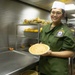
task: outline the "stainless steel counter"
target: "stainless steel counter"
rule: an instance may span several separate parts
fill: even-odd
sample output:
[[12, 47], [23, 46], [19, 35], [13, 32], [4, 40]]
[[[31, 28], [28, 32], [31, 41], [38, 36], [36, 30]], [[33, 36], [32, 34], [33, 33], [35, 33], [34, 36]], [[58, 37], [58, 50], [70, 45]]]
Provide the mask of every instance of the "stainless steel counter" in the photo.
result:
[[33, 64], [39, 61], [39, 57], [31, 55], [31, 54], [27, 52], [23, 52], [26, 53], [24, 55], [10, 51], [6, 51], [8, 52], [4, 52], [0, 53], [0, 75], [20, 75], [18, 74], [14, 74], [17, 72], [21, 70], [30, 66], [31, 65], [35, 65]]

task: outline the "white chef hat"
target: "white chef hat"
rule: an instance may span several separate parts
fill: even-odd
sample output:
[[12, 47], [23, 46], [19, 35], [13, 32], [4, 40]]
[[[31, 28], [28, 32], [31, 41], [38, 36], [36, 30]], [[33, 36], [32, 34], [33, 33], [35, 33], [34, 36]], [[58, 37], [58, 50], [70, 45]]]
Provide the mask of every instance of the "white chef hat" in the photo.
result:
[[65, 3], [59, 1], [55, 1], [52, 6], [52, 8], [60, 8], [64, 10], [65, 10]]

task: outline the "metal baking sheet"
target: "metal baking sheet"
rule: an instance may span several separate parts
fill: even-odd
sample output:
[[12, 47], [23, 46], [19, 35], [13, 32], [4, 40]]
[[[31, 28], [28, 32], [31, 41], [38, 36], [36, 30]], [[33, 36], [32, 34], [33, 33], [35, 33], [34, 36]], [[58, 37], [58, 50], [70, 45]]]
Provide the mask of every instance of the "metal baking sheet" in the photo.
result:
[[27, 66], [37, 62], [39, 60], [38, 57], [32, 55], [27, 52], [25, 52], [25, 55], [20, 54], [15, 52], [9, 51], [1, 53], [0, 54], [0, 75], [10, 75], [12, 73], [24, 68], [27, 67]]

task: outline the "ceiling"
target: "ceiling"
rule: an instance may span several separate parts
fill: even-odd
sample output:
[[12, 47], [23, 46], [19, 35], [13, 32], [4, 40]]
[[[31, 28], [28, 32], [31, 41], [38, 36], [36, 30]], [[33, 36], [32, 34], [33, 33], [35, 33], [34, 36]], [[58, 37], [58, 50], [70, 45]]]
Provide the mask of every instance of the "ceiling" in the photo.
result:
[[[18, 0], [23, 2], [34, 6], [45, 10], [48, 11], [50, 11], [51, 7], [53, 2], [57, 0]], [[65, 12], [67, 12], [67, 16], [70, 20], [71, 19], [75, 18], [75, 17], [74, 17], [70, 14], [75, 14], [75, 10], [70, 10]], [[66, 4], [75, 4], [75, 0], [58, 0], [56, 1], [61, 1], [65, 3]]]

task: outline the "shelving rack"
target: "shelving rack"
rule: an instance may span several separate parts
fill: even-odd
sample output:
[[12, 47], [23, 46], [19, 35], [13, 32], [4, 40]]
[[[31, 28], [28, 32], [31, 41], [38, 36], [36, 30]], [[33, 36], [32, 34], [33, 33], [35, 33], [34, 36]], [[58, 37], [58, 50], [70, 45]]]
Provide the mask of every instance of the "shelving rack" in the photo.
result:
[[[15, 49], [18, 50], [26, 50], [27, 51], [30, 46], [36, 43], [39, 43], [39, 39], [40, 29], [41, 25], [39, 24], [20, 24], [16, 25], [16, 42]], [[29, 31], [31, 30], [28, 31], [27, 29], [37, 30], [39, 31]]]

